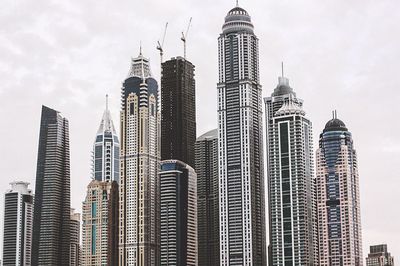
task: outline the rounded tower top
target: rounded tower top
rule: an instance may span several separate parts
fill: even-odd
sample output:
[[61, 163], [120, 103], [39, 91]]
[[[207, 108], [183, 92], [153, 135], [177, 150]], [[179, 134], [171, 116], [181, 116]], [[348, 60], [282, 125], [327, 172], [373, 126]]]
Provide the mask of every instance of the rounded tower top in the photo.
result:
[[244, 9], [240, 7], [237, 6], [235, 7], [229, 11], [225, 18], [225, 22], [222, 28], [223, 32], [223, 34], [226, 34], [234, 32], [243, 32], [254, 33], [254, 27], [252, 23], [251, 22], [251, 18], [247, 11]]
[[344, 122], [337, 118], [335, 114], [334, 117], [326, 123], [325, 127], [323, 131], [323, 132], [336, 131], [348, 131]]

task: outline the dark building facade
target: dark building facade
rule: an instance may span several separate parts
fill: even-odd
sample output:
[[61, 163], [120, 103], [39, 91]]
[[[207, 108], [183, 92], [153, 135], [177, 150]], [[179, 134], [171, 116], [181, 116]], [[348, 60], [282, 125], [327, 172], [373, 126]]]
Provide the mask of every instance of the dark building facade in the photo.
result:
[[18, 266], [31, 265], [31, 254], [32, 234], [33, 212], [33, 195], [31, 191], [28, 187], [29, 183], [23, 182], [11, 182], [12, 189], [5, 193], [5, 199], [3, 241], [3, 264], [0, 264], [6, 266]]
[[38, 154], [36, 182], [35, 191], [34, 214], [33, 238], [32, 247], [32, 265], [69, 265], [70, 261], [70, 161], [68, 120], [64, 118], [55, 110], [43, 106], [42, 110]]
[[366, 259], [366, 266], [394, 266], [394, 257], [388, 252], [386, 244], [382, 244], [380, 245], [376, 245], [370, 246], [370, 253], [369, 253], [367, 258]]
[[195, 167], [197, 175], [197, 190], [198, 230], [198, 255], [199, 265], [210, 266], [215, 266], [219, 265], [219, 249], [219, 201], [218, 164], [218, 130], [214, 129], [197, 138], [195, 146]]
[[160, 181], [160, 219], [161, 265], [169, 265], [184, 266], [189, 265], [198, 266], [197, 255], [197, 201], [196, 174], [193, 168], [183, 162], [176, 160], [166, 160], [161, 162]]
[[195, 92], [194, 65], [182, 57], [178, 57], [162, 63], [161, 92], [161, 139], [161, 160], [174, 159], [182, 161], [194, 167], [194, 147], [196, 139], [196, 113]]
[[80, 266], [81, 264], [80, 258], [81, 258], [80, 237], [80, 224], [81, 220], [80, 215], [79, 213], [76, 213], [74, 209], [71, 209], [71, 222], [70, 227], [71, 231], [70, 236], [70, 266]]

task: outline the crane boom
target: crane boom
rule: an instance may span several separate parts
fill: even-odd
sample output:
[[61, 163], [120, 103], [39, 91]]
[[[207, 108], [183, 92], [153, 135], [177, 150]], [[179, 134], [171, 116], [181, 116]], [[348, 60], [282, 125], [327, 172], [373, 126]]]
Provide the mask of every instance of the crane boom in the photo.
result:
[[160, 52], [160, 60], [162, 64], [163, 60], [163, 51], [164, 53], [163, 48], [165, 39], [168, 25], [168, 23], [167, 21], [164, 29], [164, 32], [162, 38], [162, 42], [160, 43], [159, 39], [157, 42], [157, 47], [156, 47]]
[[181, 40], [183, 41], [184, 47], [184, 59], [186, 59], [186, 42], [189, 30], [191, 25], [192, 19], [192, 17], [190, 17], [189, 23], [185, 34], [183, 31], [182, 34]]

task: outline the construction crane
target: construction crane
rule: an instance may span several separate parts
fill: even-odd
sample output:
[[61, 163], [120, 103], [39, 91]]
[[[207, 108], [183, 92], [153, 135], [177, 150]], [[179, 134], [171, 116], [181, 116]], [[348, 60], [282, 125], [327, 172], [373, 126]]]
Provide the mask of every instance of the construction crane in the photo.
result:
[[189, 30], [191, 25], [192, 17], [191, 17], [189, 21], [189, 22], [185, 35], [183, 31], [182, 34], [181, 40], [183, 41], [184, 47], [184, 58], [186, 61], [186, 42]]
[[157, 41], [157, 50], [161, 51], [160, 52], [160, 60], [162, 64], [163, 62], [163, 47], [164, 43], [167, 30], [168, 24], [168, 22], [167, 22], [164, 29], [164, 33], [162, 38], [162, 42], [160, 44], [160, 41]]

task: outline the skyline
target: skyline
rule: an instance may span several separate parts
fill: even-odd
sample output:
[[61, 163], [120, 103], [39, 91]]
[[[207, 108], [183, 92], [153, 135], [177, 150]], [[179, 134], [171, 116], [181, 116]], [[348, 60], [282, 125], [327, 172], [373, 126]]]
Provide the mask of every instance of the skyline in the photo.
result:
[[[395, 256], [399, 254], [399, 246], [396, 251], [395, 240], [400, 237], [396, 231], [398, 224], [395, 216], [391, 217], [389, 212], [390, 208], [379, 210], [382, 206], [387, 205], [398, 200], [398, 195], [386, 192], [388, 182], [395, 188], [396, 182], [393, 166], [400, 151], [400, 143], [393, 140], [394, 145], [390, 144], [392, 132], [399, 130], [399, 126], [379, 118], [396, 114], [395, 104], [400, 95], [390, 91], [392, 81], [394, 86], [400, 82], [394, 74], [389, 74], [397, 67], [386, 68], [387, 57], [378, 58], [384, 61], [379, 65], [380, 71], [372, 71], [373, 66], [359, 66], [369, 61], [362, 57], [362, 52], [355, 48], [362, 48], [364, 33], [354, 34], [359, 38], [351, 52], [355, 54], [353, 58], [349, 58], [331, 43], [337, 44], [344, 40], [343, 35], [336, 36], [337, 40], [328, 39], [321, 42], [328, 47], [319, 47], [315, 50], [311, 49], [313, 43], [309, 39], [302, 43], [301, 38], [294, 32], [279, 32], [279, 28], [273, 29], [272, 25], [265, 28], [264, 23], [271, 22], [282, 14], [279, 23], [287, 23], [286, 27], [293, 27], [298, 30], [298, 26], [284, 20], [290, 16], [271, 7], [268, 12], [277, 11], [269, 17], [260, 15], [257, 9], [265, 4], [240, 3], [249, 11], [253, 22], [257, 25], [256, 33], [260, 39], [260, 51], [261, 83], [263, 87], [263, 97], [269, 96], [276, 84], [276, 79], [280, 71], [280, 61], [285, 61], [285, 71], [290, 78], [293, 86], [304, 101], [307, 114], [314, 125], [314, 143], [317, 138], [316, 133], [321, 131], [326, 120], [330, 118], [331, 109], [338, 109], [340, 117], [344, 119], [352, 130], [358, 152], [360, 165], [361, 206], [363, 221], [362, 225], [364, 238], [363, 245], [365, 257], [368, 246], [385, 242], [390, 246], [392, 252]], [[121, 45], [114, 40], [102, 40], [109, 44], [114, 41], [118, 44], [107, 51], [100, 49], [96, 45], [94, 50], [98, 52], [88, 53], [92, 58], [82, 57], [86, 60], [83, 64], [76, 56], [83, 55], [87, 50], [83, 50], [68, 42], [61, 47], [73, 49], [64, 54], [64, 50], [51, 49], [47, 51], [59, 65], [53, 64], [50, 58], [40, 57], [43, 53], [38, 52], [38, 58], [18, 55], [14, 59], [12, 49], [10, 54], [0, 54], [0, 62], [7, 62], [4, 65], [0, 63], [0, 76], [5, 82], [0, 90], [2, 107], [1, 112], [1, 117], [5, 124], [1, 129], [2, 135], [13, 134], [9, 143], [3, 143], [1, 147], [10, 155], [2, 160], [2, 169], [5, 169], [3, 180], [8, 183], [15, 179], [27, 181], [34, 184], [38, 139], [39, 109], [42, 103], [58, 110], [70, 120], [71, 126], [71, 156], [72, 206], [80, 210], [84, 196], [89, 174], [90, 151], [93, 141], [93, 133], [97, 128], [101, 113], [104, 107], [104, 94], [109, 93], [113, 104], [110, 108], [116, 120], [120, 106], [118, 105], [121, 82], [126, 75], [130, 57], [136, 57], [139, 52], [139, 41], [136, 37], [124, 42], [128, 34], [149, 38], [143, 41], [143, 52], [146, 57], [150, 57], [154, 76], [159, 80], [158, 52], [155, 48], [156, 42], [162, 32], [165, 21], [169, 18], [166, 14], [160, 15], [148, 16], [146, 22], [150, 21], [156, 17], [161, 18], [148, 26], [153, 32], [148, 37], [144, 36], [144, 30], [135, 27], [128, 23], [131, 27], [122, 28], [121, 34], [117, 29], [111, 30], [117, 32]], [[188, 43], [188, 58], [196, 65], [198, 129], [198, 136], [216, 127], [216, 86], [217, 78], [216, 49], [217, 45], [216, 38], [219, 33], [223, 18], [234, 3], [226, 2], [222, 7], [217, 5], [212, 10], [208, 7], [199, 7], [198, 3], [192, 5], [202, 11], [211, 10], [212, 20], [205, 22], [201, 21], [201, 16], [192, 14], [195, 10], [185, 13], [181, 11], [179, 21], [170, 20], [170, 29], [173, 24], [174, 29], [167, 32], [164, 60], [183, 53], [182, 43], [178, 40], [180, 31], [186, 27], [188, 18], [193, 15], [193, 26], [190, 33]], [[0, 45], [7, 51], [7, 45], [14, 44], [16, 50], [31, 56], [32, 46], [21, 48], [23, 33], [21, 37], [16, 32], [15, 37]], [[361, 24], [362, 15], [353, 14], [361, 11], [356, 8], [345, 11], [355, 16], [355, 21], [348, 19], [348, 14], [343, 17], [342, 27], [347, 26], [350, 30], [338, 27], [348, 33], [354, 30], [352, 25], [344, 25], [346, 21]], [[360, 101], [365, 104], [374, 104], [375, 108], [359, 107], [365, 113], [365, 117], [353, 116], [354, 100]], [[17, 67], [9, 74], [6, 65], [12, 66], [20, 59], [24, 59], [24, 65], [29, 69], [22, 70]], [[375, 237], [375, 241], [368, 237], [368, 232], [372, 230], [384, 230], [388, 232], [381, 238]], [[372, 36], [366, 39], [367, 46], [376, 44], [380, 32], [372, 31]], [[209, 59], [203, 56], [196, 55], [196, 50], [202, 49], [203, 45], [210, 49]], [[382, 133], [376, 130], [366, 131], [365, 125], [372, 120], [377, 123], [376, 128], [382, 129]], [[380, 93], [376, 94], [377, 88], [385, 88], [391, 97], [382, 99]], [[94, 31], [88, 27], [88, 31], [98, 37], [103, 33], [108, 33], [109, 28]], [[382, 173], [387, 168], [387, 178], [383, 186], [372, 179], [382, 180]], [[77, 72], [71, 72], [71, 78], [64, 76], [64, 70], [68, 70], [69, 66], [77, 68]], [[39, 59], [50, 60], [43, 72], [37, 70], [33, 67], [42, 67], [43, 62]], [[20, 124], [15, 125], [15, 115], [7, 117], [10, 111], [21, 118]], [[332, 72], [327, 71], [321, 76], [329, 62], [333, 63]], [[319, 56], [328, 54], [329, 48], [335, 52], [328, 58], [319, 58]], [[333, 19], [328, 16], [326, 23], [338, 23], [338, 18]], [[102, 69], [99, 65], [106, 66], [110, 59], [113, 64], [109, 69]], [[20, 160], [24, 160], [26, 166], [20, 169], [16, 166]], [[395, 22], [387, 37], [395, 36]], [[290, 19], [297, 23], [302, 21], [295, 20], [302, 17], [300, 13]], [[399, 51], [391, 51], [389, 59], [395, 58]], [[370, 77], [363, 77], [360, 73], [371, 70]], [[4, 129], [15, 128], [20, 130], [5, 133]], [[39, 96], [44, 98], [36, 99], [35, 88], [39, 88]], [[205, 30], [199, 27], [205, 24], [213, 24]], [[378, 198], [372, 193], [376, 190], [381, 190]], [[39, 75], [39, 80], [29, 76], [35, 73]], [[377, 13], [382, 4], [374, 4]], [[320, 91], [324, 88], [323, 95], [312, 96]], [[295, 10], [296, 4], [292, 4], [289, 10]], [[160, 11], [164, 8], [163, 4], [158, 3]], [[32, 24], [31, 28], [26, 24], [28, 30], [34, 28], [36, 24]], [[319, 37], [327, 32], [316, 32]], [[339, 64], [346, 59], [350, 61], [346, 64]], [[388, 25], [384, 19], [379, 25]], [[27, 148], [13, 150], [14, 146]], [[56, 74], [48, 77], [42, 73]], [[303, 32], [308, 38], [311, 32]], [[6, 30], [1, 32], [0, 39], [4, 38], [3, 34]], [[38, 21], [46, 19], [39, 15]], [[38, 10], [34, 9], [32, 15], [37, 14]], [[363, 83], [372, 85], [363, 88]], [[119, 12], [125, 12], [125, 8], [120, 8]], [[317, 52], [314, 56], [310, 55], [311, 51]], [[75, 88], [68, 91], [68, 85]], [[61, 27], [56, 22], [54, 28]], [[278, 48], [279, 44], [283, 44], [284, 48]], [[364, 13], [372, 12], [365, 8]], [[388, 42], [397, 43], [390, 38]], [[37, 43], [32, 42], [34, 50]], [[7, 80], [9, 75], [15, 79]], [[382, 45], [386, 40], [381, 37]], [[54, 87], [53, 91], [48, 91], [50, 87]], [[0, 14], [7, 13], [7, 8]], [[387, 150], [380, 151], [381, 146]], [[117, 56], [111, 59], [114, 52]], [[372, 56], [378, 56], [378, 51]], [[361, 60], [358, 66], [356, 60]], [[323, 106], [327, 101], [329, 106]], [[85, 117], [80, 117], [84, 111]], [[3, 207], [3, 197], [0, 202]], [[74, 13], [73, 8], [68, 11]], [[54, 39], [60, 41], [56, 35]], [[311, 45], [307, 49], [303, 46]], [[321, 68], [320, 72], [314, 68]], [[84, 73], [89, 75], [80, 77]], [[25, 146], [27, 140], [31, 142]], [[23, 112], [18, 114], [18, 109]], [[371, 141], [376, 139], [376, 144]], [[39, 36], [43, 36], [38, 30]], [[46, 37], [42, 42], [46, 43]], [[341, 88], [340, 84], [346, 85]], [[301, 62], [307, 60], [311, 62]], [[367, 194], [371, 195], [368, 199]]]

